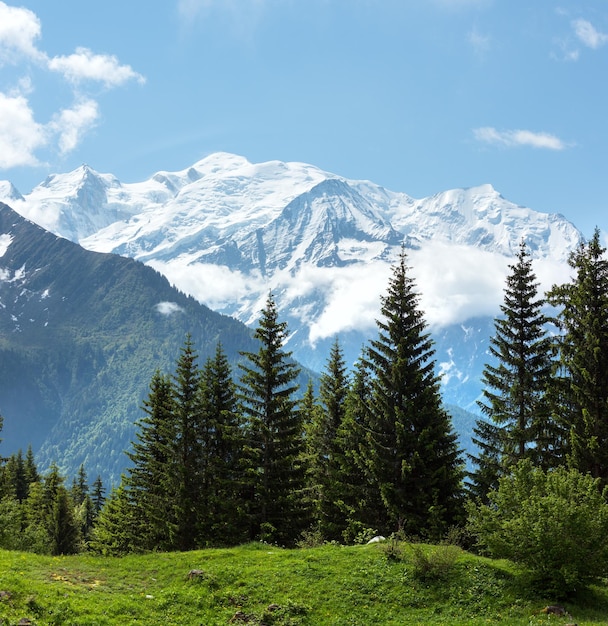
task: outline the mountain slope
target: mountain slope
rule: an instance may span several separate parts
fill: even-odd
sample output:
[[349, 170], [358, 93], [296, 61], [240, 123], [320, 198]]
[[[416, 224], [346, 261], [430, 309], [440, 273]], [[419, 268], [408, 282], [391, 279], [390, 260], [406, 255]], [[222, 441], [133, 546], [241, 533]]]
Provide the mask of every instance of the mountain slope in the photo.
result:
[[191, 333], [201, 363], [214, 353], [217, 340], [221, 342], [230, 359], [235, 362], [239, 350], [255, 349], [250, 331], [236, 320], [216, 313], [171, 286], [165, 277], [141, 263], [115, 255], [90, 252], [35, 225], [0, 203], [0, 411], [4, 417], [2, 453], [32, 444], [41, 465], [56, 461], [71, 474], [84, 462], [89, 475], [103, 474], [106, 479], [117, 479], [127, 461], [123, 453], [134, 436], [134, 422], [142, 416], [140, 405], [155, 368], [171, 372], [187, 332]]
[[253, 324], [270, 288], [274, 291], [281, 315], [290, 324], [290, 347], [299, 361], [318, 371], [322, 368], [334, 335], [340, 336], [348, 363], [357, 359], [362, 345], [374, 334], [380, 296], [386, 287], [391, 265], [404, 244], [421, 294], [421, 307], [437, 341], [437, 358], [447, 401], [467, 408], [475, 404], [493, 316], [499, 313], [505, 276], [523, 238], [529, 246], [536, 264], [542, 289], [565, 276], [567, 255], [578, 245], [582, 234], [560, 215], [543, 214], [511, 203], [489, 185], [447, 191], [419, 200], [400, 192], [389, 191], [369, 181], [352, 181], [303, 163], [272, 162], [253, 164], [238, 156], [218, 152], [179, 172], [160, 172], [140, 183], [122, 184], [113, 175], [96, 173], [86, 166], [67, 174], [55, 175], [12, 203], [16, 211], [56, 233], [95, 251], [116, 253], [143, 261], [161, 272], [177, 287], [214, 309]]

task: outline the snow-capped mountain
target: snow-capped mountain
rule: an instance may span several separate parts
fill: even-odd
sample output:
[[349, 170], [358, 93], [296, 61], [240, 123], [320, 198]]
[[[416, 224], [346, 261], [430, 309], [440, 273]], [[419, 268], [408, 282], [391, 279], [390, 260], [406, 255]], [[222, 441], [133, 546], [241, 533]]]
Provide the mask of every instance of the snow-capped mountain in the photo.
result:
[[437, 361], [444, 378], [446, 400], [468, 406], [478, 392], [475, 382], [482, 369], [493, 318], [499, 311], [506, 274], [523, 238], [536, 260], [535, 270], [543, 288], [566, 278], [568, 255], [580, 241], [581, 233], [562, 216], [536, 212], [509, 202], [489, 185], [446, 191], [429, 198], [415, 199], [403, 193], [387, 190], [369, 181], [353, 181], [302, 163], [272, 162], [253, 164], [238, 156], [218, 152], [179, 172], [159, 172], [145, 182], [124, 184], [110, 174], [99, 174], [85, 165], [68, 174], [56, 174], [23, 196], [7, 183], [0, 183], [0, 198], [28, 219], [93, 251], [112, 252], [138, 259], [161, 271], [180, 289], [217, 310], [253, 324], [271, 288], [291, 331], [290, 346], [298, 360], [314, 369], [322, 370], [333, 338], [338, 334], [349, 362], [358, 358], [362, 345], [374, 334], [380, 294], [384, 293], [392, 264], [404, 244], [421, 294], [421, 306], [437, 342]]

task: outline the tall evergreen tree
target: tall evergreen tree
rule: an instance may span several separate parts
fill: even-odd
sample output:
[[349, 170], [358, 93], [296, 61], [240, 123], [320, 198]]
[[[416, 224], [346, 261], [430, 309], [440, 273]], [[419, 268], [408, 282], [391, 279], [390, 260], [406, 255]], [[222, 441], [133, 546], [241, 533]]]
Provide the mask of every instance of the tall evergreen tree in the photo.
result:
[[29, 445], [26, 453], [25, 462], [25, 475], [28, 485], [32, 483], [40, 481], [40, 476], [38, 472], [34, 457], [33, 451], [31, 445]]
[[105, 556], [120, 556], [140, 549], [140, 541], [136, 534], [138, 525], [134, 517], [135, 511], [123, 480], [118, 487], [112, 490], [97, 518], [92, 534], [90, 545], [91, 549]]
[[457, 520], [461, 505], [462, 462], [450, 418], [442, 405], [435, 368], [433, 343], [427, 331], [412, 278], [408, 276], [405, 250], [401, 251], [399, 262], [394, 266], [386, 295], [381, 298], [381, 319], [377, 321], [379, 333], [368, 349], [366, 363], [372, 374], [366, 448], [363, 452], [367, 466], [382, 498], [385, 510], [385, 530], [401, 529], [408, 533], [436, 537]]
[[309, 426], [307, 436], [310, 464], [309, 477], [316, 493], [314, 514], [321, 532], [325, 538], [334, 540], [341, 539], [345, 524], [344, 508], [341, 504], [342, 498], [343, 480], [342, 471], [344, 456], [339, 432], [344, 423], [346, 410], [346, 402], [349, 386], [348, 374], [341, 346], [336, 338], [331, 348], [325, 370], [320, 378], [320, 404], [311, 414], [312, 420]]
[[[176, 469], [175, 446], [177, 432], [174, 414], [174, 395], [173, 386], [169, 377], [162, 374], [157, 370], [152, 377], [149, 393], [142, 406], [145, 416], [138, 423], [137, 441], [132, 443], [132, 451], [127, 453], [133, 464], [124, 482], [125, 498], [128, 494], [135, 509], [134, 518], [138, 520], [138, 530], [139, 548], [168, 550], [176, 547], [172, 542], [172, 532], [176, 525], [175, 513], [172, 501], [174, 494]], [[93, 502], [98, 513], [101, 507], [100, 501], [103, 497], [98, 484], [95, 488]]]
[[483, 499], [490, 489], [498, 488], [498, 478], [521, 459], [527, 458], [544, 469], [557, 465], [561, 462], [561, 439], [559, 429], [552, 416], [548, 393], [554, 373], [554, 356], [553, 342], [545, 328], [550, 319], [541, 312], [546, 300], [538, 296], [538, 283], [532, 268], [532, 259], [523, 240], [515, 263], [509, 266], [511, 271], [506, 280], [503, 303], [501, 307], [502, 317], [495, 319], [495, 334], [490, 340], [489, 352], [495, 363], [486, 364], [483, 373], [483, 400], [478, 403], [488, 421], [479, 420], [474, 431], [476, 436], [473, 440], [480, 448], [480, 456], [469, 455], [478, 468], [472, 475], [472, 492]]
[[562, 395], [563, 401], [561, 408], [570, 439], [570, 461], [574, 468], [600, 479], [604, 485], [608, 484], [608, 261], [605, 256], [606, 250], [600, 243], [600, 231], [596, 229], [590, 241], [581, 243], [577, 250], [570, 256], [569, 263], [574, 272], [574, 278], [569, 282], [552, 288], [548, 295], [550, 302], [560, 308], [558, 320], [563, 333], [560, 342], [560, 360], [565, 376], [565, 384]]
[[200, 440], [201, 456], [201, 495], [198, 505], [200, 511], [199, 526], [199, 540], [204, 544], [236, 543], [247, 538], [244, 534], [244, 511], [240, 463], [243, 438], [235, 384], [232, 377], [232, 371], [222, 345], [218, 342], [214, 357], [207, 359], [202, 373], [200, 386], [202, 418], [198, 435]]
[[99, 474], [93, 484], [93, 489], [91, 497], [94, 506], [95, 516], [97, 516], [103, 507], [105, 500], [105, 489], [100, 475]]
[[186, 551], [196, 548], [199, 517], [198, 503], [201, 497], [201, 463], [202, 454], [200, 440], [202, 409], [200, 399], [200, 371], [197, 365], [198, 356], [188, 335], [180, 353], [173, 378], [175, 403], [174, 407], [176, 427], [174, 477], [175, 481], [173, 485], [175, 520], [172, 542], [177, 550]]
[[249, 487], [251, 531], [254, 537], [284, 543], [292, 543], [307, 523], [303, 511], [304, 469], [301, 462], [303, 446], [303, 427], [295, 396], [298, 387], [295, 382], [300, 369], [290, 360], [291, 354], [283, 349], [287, 338], [287, 323], [279, 321], [277, 308], [273, 296], [270, 292], [254, 335], [261, 345], [257, 353], [243, 352], [246, 362], [239, 364], [242, 372], [239, 388], [239, 398], [246, 422], [247, 442], [245, 448], [246, 477]]
[[361, 357], [355, 364], [351, 382], [345, 401], [345, 418], [338, 432], [339, 447], [343, 451], [340, 464], [341, 486], [339, 505], [344, 514], [346, 526], [342, 533], [344, 539], [349, 543], [372, 532], [375, 534], [385, 523], [384, 504], [374, 479], [370, 465], [370, 456], [368, 448], [370, 413], [369, 405], [372, 386], [372, 376], [370, 370], [365, 366], [367, 350], [363, 349]]

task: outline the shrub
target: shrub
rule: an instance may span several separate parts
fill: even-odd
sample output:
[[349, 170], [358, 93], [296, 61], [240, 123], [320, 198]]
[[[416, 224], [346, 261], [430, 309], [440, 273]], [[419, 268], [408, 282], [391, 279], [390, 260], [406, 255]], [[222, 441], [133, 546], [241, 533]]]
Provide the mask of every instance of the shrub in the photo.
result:
[[508, 476], [501, 478], [498, 490], [490, 493], [488, 505], [469, 506], [469, 526], [481, 546], [486, 548], [491, 556], [510, 559], [528, 570], [537, 589], [564, 597], [608, 574], [608, 505], [605, 495], [600, 489], [599, 481], [577, 471], [558, 468], [546, 472], [533, 466], [529, 461], [521, 461]]
[[446, 580], [451, 572], [458, 558], [461, 553], [461, 549], [456, 546], [447, 544], [443, 544], [427, 549], [415, 543], [412, 547], [412, 557], [414, 578], [425, 582]]

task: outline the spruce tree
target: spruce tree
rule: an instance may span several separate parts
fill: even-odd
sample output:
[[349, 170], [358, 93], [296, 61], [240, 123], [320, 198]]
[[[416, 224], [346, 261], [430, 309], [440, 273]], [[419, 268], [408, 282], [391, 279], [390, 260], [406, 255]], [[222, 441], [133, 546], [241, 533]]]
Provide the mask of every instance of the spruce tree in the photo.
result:
[[345, 418], [338, 432], [339, 447], [342, 451], [340, 466], [341, 484], [341, 492], [338, 504], [345, 518], [345, 527], [341, 534], [347, 543], [365, 539], [377, 534], [379, 529], [385, 524], [384, 504], [371, 471], [368, 447], [370, 413], [369, 404], [372, 382], [371, 371], [365, 366], [367, 350], [363, 349], [361, 357], [355, 364], [351, 382], [345, 401]]
[[552, 288], [548, 295], [550, 302], [559, 308], [558, 321], [563, 334], [560, 338], [560, 361], [565, 377], [561, 395], [561, 412], [569, 432], [570, 462], [573, 467], [584, 473], [589, 473], [595, 478], [601, 479], [603, 485], [608, 484], [608, 261], [605, 256], [606, 250], [600, 243], [600, 231], [596, 229], [590, 241], [581, 243], [577, 250], [570, 255], [569, 264], [574, 271], [574, 276], [570, 282]]
[[198, 505], [200, 511], [199, 526], [200, 541], [204, 544], [235, 544], [247, 538], [244, 532], [244, 516], [241, 473], [240, 467], [243, 438], [235, 384], [232, 378], [232, 371], [222, 345], [218, 342], [214, 357], [207, 359], [202, 372], [200, 389], [202, 418], [199, 427], [199, 435], [201, 454], [201, 474], [200, 478], [201, 494]]
[[[175, 450], [177, 431], [174, 414], [174, 395], [173, 386], [169, 377], [162, 374], [157, 370], [151, 380], [149, 393], [142, 406], [145, 415], [138, 423], [139, 429], [136, 435], [137, 441], [132, 443], [132, 451], [127, 453], [133, 464], [125, 481], [125, 489], [135, 509], [134, 518], [138, 520], [138, 536], [140, 548], [169, 550], [176, 548], [172, 541], [172, 532], [176, 525], [175, 514], [172, 501], [175, 494], [174, 479], [178, 471], [176, 465]], [[101, 479], [95, 484], [93, 501], [96, 511], [100, 511], [103, 500]]]
[[200, 371], [197, 365], [198, 356], [188, 335], [180, 353], [173, 378], [174, 395], [175, 401], [174, 408], [176, 428], [176, 437], [174, 443], [175, 460], [172, 490], [174, 500], [175, 524], [172, 534], [172, 543], [177, 550], [184, 551], [196, 548], [199, 522], [199, 510], [198, 503], [201, 497], [201, 462], [202, 454], [200, 440], [202, 410], [199, 391], [200, 383]]
[[248, 483], [251, 530], [252, 536], [261, 539], [283, 543], [292, 543], [307, 524], [303, 510], [304, 469], [301, 462], [303, 446], [303, 427], [295, 396], [298, 387], [295, 382], [300, 369], [290, 360], [291, 354], [283, 349], [287, 338], [287, 323], [279, 321], [276, 304], [270, 292], [254, 335], [261, 345], [257, 353], [247, 352], [241, 353], [247, 361], [239, 364], [242, 374], [239, 386], [239, 396], [243, 414], [246, 421], [245, 474]]
[[341, 539], [345, 524], [344, 507], [340, 505], [342, 500], [343, 478], [342, 473], [344, 451], [339, 436], [339, 432], [344, 423], [349, 382], [347, 370], [342, 350], [337, 338], [331, 348], [325, 370], [320, 378], [320, 405], [310, 412], [312, 419], [307, 432], [307, 444], [309, 451], [309, 478], [315, 492], [314, 513], [320, 532], [324, 538], [332, 540]]
[[386, 294], [381, 299], [381, 319], [377, 320], [378, 338], [372, 341], [367, 352], [366, 364], [372, 374], [367, 430], [367, 446], [362, 450], [367, 467], [384, 503], [384, 532], [402, 530], [408, 533], [436, 538], [450, 525], [456, 522], [461, 511], [462, 461], [450, 418], [442, 405], [435, 368], [433, 343], [426, 328], [413, 280], [408, 274], [405, 251], [402, 250], [398, 263], [394, 266]]
[[38, 472], [34, 457], [33, 450], [30, 444], [26, 453], [25, 462], [25, 475], [28, 485], [32, 483], [40, 481], [40, 476]]
[[134, 516], [135, 510], [131, 501], [123, 480], [122, 479], [120, 485], [112, 490], [97, 518], [92, 533], [90, 544], [91, 549], [105, 556], [121, 556], [136, 551], [140, 548], [140, 542], [136, 534], [137, 525]]
[[473, 440], [480, 448], [480, 456], [469, 455], [478, 468], [472, 474], [472, 492], [483, 499], [489, 490], [498, 488], [498, 478], [522, 459], [527, 458], [544, 469], [558, 465], [561, 461], [561, 441], [559, 429], [552, 416], [548, 393], [554, 372], [553, 341], [548, 335], [546, 327], [550, 319], [541, 311], [546, 301], [538, 295], [538, 283], [532, 268], [532, 259], [523, 240], [515, 263], [509, 266], [511, 271], [506, 280], [503, 303], [501, 307], [502, 316], [495, 320], [495, 334], [490, 340], [489, 352], [495, 361], [485, 365], [482, 380], [484, 385], [483, 398], [478, 404], [487, 421], [479, 420], [474, 431], [476, 436]]
[[103, 507], [105, 500], [105, 489], [100, 475], [99, 474], [93, 484], [93, 491], [91, 497], [94, 508], [95, 516], [97, 516]]

